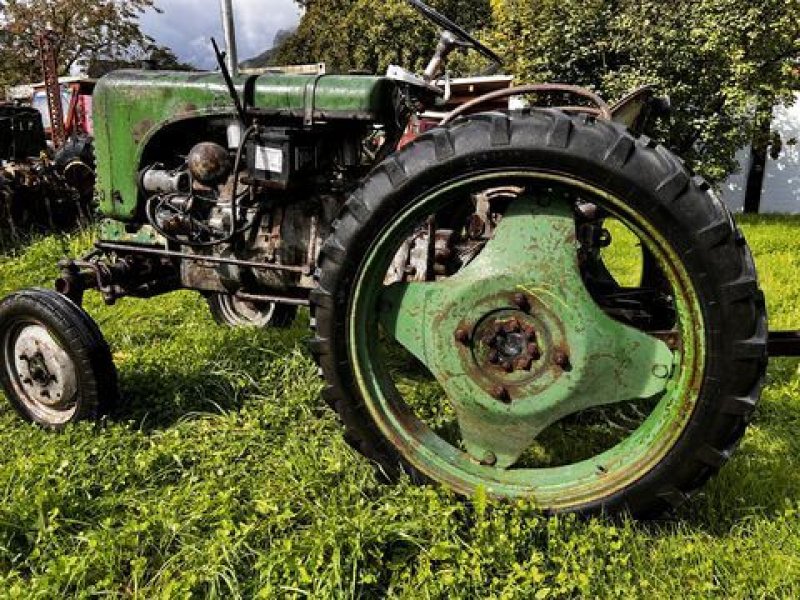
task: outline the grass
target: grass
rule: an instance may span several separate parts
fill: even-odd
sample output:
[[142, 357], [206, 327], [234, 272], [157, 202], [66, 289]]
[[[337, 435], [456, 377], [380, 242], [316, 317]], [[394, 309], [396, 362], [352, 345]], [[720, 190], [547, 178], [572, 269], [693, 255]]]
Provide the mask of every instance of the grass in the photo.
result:
[[[307, 315], [288, 332], [231, 331], [214, 326], [200, 296], [181, 292], [152, 302], [126, 300], [109, 309], [93, 294], [87, 303], [115, 350], [124, 398], [120, 414], [102, 426], [82, 425], [56, 435], [22, 423], [2, 401], [0, 412], [0, 598], [122, 597], [142, 598], [237, 597], [561, 598], [565, 597], [800, 598], [800, 378], [795, 360], [774, 360], [770, 366], [769, 383], [757, 415], [733, 461], [673, 520], [657, 523], [582, 521], [567, 517], [544, 519], [529, 504], [496, 505], [481, 497], [462, 501], [442, 489], [379, 485], [368, 463], [346, 447], [334, 416], [322, 406], [316, 370], [306, 350]], [[760, 217], [742, 221], [755, 253], [775, 329], [800, 324], [800, 219]], [[58, 258], [89, 246], [87, 234], [69, 238], [45, 238], [0, 260], [0, 295], [27, 285], [50, 285]]]

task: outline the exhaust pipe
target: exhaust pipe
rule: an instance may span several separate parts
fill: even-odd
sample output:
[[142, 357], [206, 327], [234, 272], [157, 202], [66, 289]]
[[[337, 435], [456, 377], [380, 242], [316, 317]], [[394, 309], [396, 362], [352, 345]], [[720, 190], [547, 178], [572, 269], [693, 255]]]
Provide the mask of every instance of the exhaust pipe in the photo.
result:
[[232, 77], [236, 77], [239, 73], [235, 24], [232, 0], [220, 0], [222, 18], [222, 22], [225, 40], [226, 54], [226, 65]]

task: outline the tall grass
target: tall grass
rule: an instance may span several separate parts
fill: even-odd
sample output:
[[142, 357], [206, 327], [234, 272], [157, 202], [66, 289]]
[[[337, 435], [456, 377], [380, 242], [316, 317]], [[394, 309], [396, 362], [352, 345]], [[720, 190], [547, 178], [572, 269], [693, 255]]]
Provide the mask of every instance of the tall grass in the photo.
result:
[[[369, 464], [346, 446], [334, 416], [322, 406], [316, 370], [306, 350], [307, 315], [288, 332], [227, 330], [214, 326], [200, 296], [180, 292], [155, 301], [125, 300], [110, 309], [93, 294], [86, 303], [111, 343], [120, 372], [124, 400], [117, 414], [99, 427], [85, 424], [55, 435], [20, 422], [3, 400], [0, 412], [0, 598], [120, 597], [125, 598], [273, 598], [278, 597], [523, 598], [727, 598], [800, 597], [800, 381], [795, 360], [773, 360], [762, 405], [739, 451], [724, 471], [672, 520], [656, 523], [582, 521], [571, 518], [544, 519], [528, 504], [498, 505], [479, 497], [464, 501], [441, 489], [379, 485]], [[742, 224], [755, 252], [774, 327], [800, 326], [800, 219], [751, 217]], [[68, 238], [45, 238], [0, 260], [0, 295], [27, 285], [50, 285], [58, 258], [90, 247], [90, 233]]]

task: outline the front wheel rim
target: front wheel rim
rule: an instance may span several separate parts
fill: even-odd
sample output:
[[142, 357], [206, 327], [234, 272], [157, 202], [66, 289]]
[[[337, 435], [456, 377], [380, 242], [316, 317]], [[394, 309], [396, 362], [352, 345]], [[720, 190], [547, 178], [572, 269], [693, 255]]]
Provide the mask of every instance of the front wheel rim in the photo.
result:
[[22, 409], [35, 421], [52, 426], [62, 425], [70, 421], [76, 413], [79, 387], [77, 370], [74, 360], [70, 355], [45, 326], [35, 321], [19, 321], [8, 328], [3, 340], [4, 369]]
[[[526, 170], [515, 170], [475, 175], [443, 187], [415, 200], [377, 238], [366, 255], [354, 285], [348, 315], [348, 351], [358, 390], [380, 431], [406, 460], [424, 474], [462, 493], [471, 494], [481, 487], [497, 497], [527, 497], [550, 509], [569, 509], [602, 500], [627, 487], [653, 469], [675, 444], [688, 423], [699, 397], [705, 366], [705, 322], [696, 292], [686, 268], [671, 245], [640, 215], [618, 198], [604, 190], [564, 175]], [[540, 469], [498, 469], [444, 440], [418, 419], [402, 400], [385, 368], [379, 364], [376, 341], [379, 337], [376, 304], [380, 299], [382, 279], [392, 247], [403, 235], [404, 228], [424, 214], [432, 214], [457, 193], [476, 185], [497, 186], [509, 180], [563, 186], [591, 195], [635, 231], [655, 256], [669, 278], [675, 292], [682, 346], [666, 390], [649, 416], [627, 439], [601, 454], [574, 464]]]

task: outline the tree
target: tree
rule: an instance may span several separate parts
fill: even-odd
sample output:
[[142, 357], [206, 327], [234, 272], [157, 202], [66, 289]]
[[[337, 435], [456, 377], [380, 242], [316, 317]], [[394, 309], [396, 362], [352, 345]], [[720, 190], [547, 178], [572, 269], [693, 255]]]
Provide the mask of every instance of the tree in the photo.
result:
[[554, 80], [590, 86], [610, 98], [617, 98], [634, 86], [647, 83], [654, 84], [659, 93], [671, 96], [674, 111], [671, 121], [658, 136], [712, 180], [720, 181], [735, 168], [734, 153], [758, 135], [757, 107], [791, 99], [791, 91], [798, 88], [796, 76], [792, 76], [792, 60], [800, 54], [800, 17], [796, 3], [779, 0], [628, 0], [493, 0], [494, 23], [486, 39], [510, 60], [509, 67], [520, 79], [532, 81]]
[[61, 74], [66, 74], [78, 60], [101, 56], [110, 59], [128, 57], [153, 43], [141, 30], [137, 19], [148, 9], [158, 10], [154, 5], [154, 0], [81, 0], [0, 0], [0, 24], [5, 32], [0, 42], [0, 86], [11, 85], [42, 78], [37, 36], [50, 27], [56, 34], [58, 41], [57, 47], [58, 63]]
[[[309, 0], [301, 3], [306, 9], [297, 31], [280, 45], [274, 55], [275, 64], [326, 62], [329, 70], [343, 72], [354, 70], [374, 72], [382, 72], [391, 64], [399, 64], [409, 68], [420, 70], [431, 56], [437, 42], [436, 32], [433, 26], [423, 19], [403, 0], [388, 0], [380, 3], [369, 0]], [[433, 0], [430, 4], [447, 15], [460, 15], [460, 24], [469, 29], [478, 30], [489, 25], [491, 18], [490, 0]]]
[[[655, 134], [709, 179], [720, 181], [737, 166], [734, 157], [736, 150], [764, 137], [760, 107], [790, 100], [800, 86], [793, 62], [800, 56], [800, 11], [795, 0], [431, 0], [431, 4], [482, 39], [506, 59], [505, 70], [516, 76], [517, 82], [560, 82], [588, 86], [613, 101], [637, 85], [654, 84], [658, 93], [671, 96], [674, 116]], [[275, 54], [278, 63], [325, 61], [334, 70], [364, 69], [380, 73], [390, 61], [420, 71], [433, 50], [437, 36], [404, 1], [394, 0], [378, 3], [367, 0], [304, 0], [306, 12], [296, 33], [284, 42]], [[473, 52], [469, 60], [456, 59], [455, 69], [478, 71], [480, 63]]]
[[86, 63], [86, 72], [89, 77], [97, 79], [110, 72], [122, 69], [140, 69], [145, 63], [149, 63], [149, 68], [160, 70], [181, 71], [191, 71], [196, 69], [193, 65], [181, 61], [169, 47], [152, 45], [135, 57], [111, 59], [100, 56], [91, 56]]

